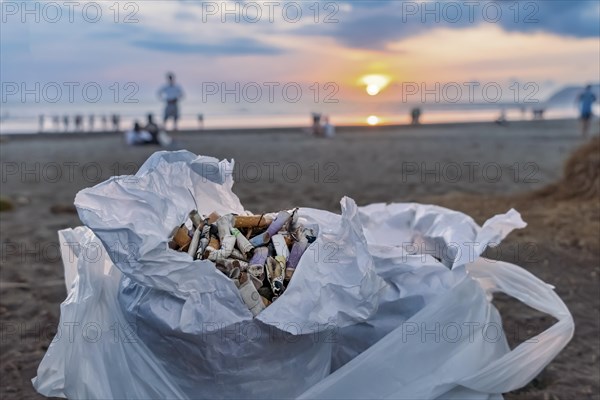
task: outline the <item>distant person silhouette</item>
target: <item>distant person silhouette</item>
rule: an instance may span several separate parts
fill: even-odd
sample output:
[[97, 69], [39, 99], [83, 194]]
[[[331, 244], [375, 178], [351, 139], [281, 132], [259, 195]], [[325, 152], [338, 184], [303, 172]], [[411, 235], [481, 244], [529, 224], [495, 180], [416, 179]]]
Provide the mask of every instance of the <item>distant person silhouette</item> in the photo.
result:
[[545, 109], [543, 108], [534, 108], [536, 109], [532, 109], [533, 119], [536, 120], [542, 120], [544, 119], [544, 115]]
[[329, 138], [333, 138], [335, 135], [335, 127], [331, 122], [330, 124], [330, 119], [328, 115], [323, 118], [324, 122], [324, 123], [322, 128], [324, 137]]
[[75, 115], [74, 118], [75, 131], [80, 132], [84, 131], [83, 130], [82, 128], [83, 118], [82, 116], [78, 114], [79, 115]]
[[421, 109], [417, 107], [416, 107], [411, 110], [411, 124], [414, 125], [419, 125], [420, 123]]
[[44, 114], [40, 114], [39, 117], [39, 132], [43, 132], [44, 128], [44, 118], [45, 120]]
[[69, 127], [69, 117], [66, 115], [63, 116], [63, 120], [64, 128], [65, 132], [68, 131]]
[[589, 128], [590, 120], [592, 119], [593, 115], [592, 107], [597, 99], [591, 89], [591, 85], [587, 85], [582, 93], [578, 96], [578, 100], [580, 109], [580, 115], [582, 135], [586, 139]]
[[58, 115], [54, 115], [52, 118], [53, 123], [55, 132], [60, 130], [60, 116]]
[[199, 129], [202, 130], [204, 129], [204, 118], [203, 114], [198, 114], [197, 118], [198, 120]]
[[312, 127], [312, 134], [316, 136], [321, 136], [322, 132], [321, 123], [322, 114], [320, 113], [314, 113], [314, 112], [310, 115], [312, 115], [312, 122], [313, 120]]
[[500, 114], [496, 120], [495, 121], [496, 124], [502, 126], [506, 126], [508, 125], [508, 121], [506, 116], [506, 112], [505, 109], [501, 109]]
[[179, 102], [183, 97], [183, 91], [181, 87], [175, 83], [175, 76], [171, 73], [167, 73], [167, 84], [160, 88], [158, 94], [160, 99], [166, 103], [163, 121], [164, 127], [166, 130], [168, 119], [173, 119], [173, 129], [177, 131], [177, 124], [179, 117]]
[[120, 116], [117, 114], [113, 114], [112, 116], [112, 120], [113, 130], [116, 132], [120, 131], [119, 130], [120, 120]]
[[147, 121], [146, 125], [144, 128], [145, 132], [146, 131], [151, 135], [153, 144], [160, 144], [158, 138], [160, 130], [157, 124], [154, 122], [152, 113], [147, 114]]
[[90, 114], [88, 117], [88, 127], [89, 131], [93, 131], [94, 129], [95, 118], [94, 114]]
[[103, 131], [107, 131], [108, 119], [106, 115], [102, 115], [101, 118], [102, 129]]

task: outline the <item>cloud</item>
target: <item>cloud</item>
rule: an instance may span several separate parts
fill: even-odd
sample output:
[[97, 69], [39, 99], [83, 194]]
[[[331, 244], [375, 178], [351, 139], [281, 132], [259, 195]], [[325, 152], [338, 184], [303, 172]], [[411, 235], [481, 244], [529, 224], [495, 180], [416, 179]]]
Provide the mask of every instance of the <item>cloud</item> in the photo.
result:
[[94, 32], [87, 33], [89, 38], [112, 41], [117, 38], [124, 39], [124, 43], [137, 48], [166, 53], [181, 54], [193, 54], [213, 56], [279, 55], [284, 53], [285, 49], [264, 43], [254, 38], [242, 37], [243, 30], [234, 30], [226, 24], [208, 25], [184, 25], [186, 21], [194, 21], [195, 17], [188, 13], [179, 12], [174, 14], [174, 19], [182, 21], [175, 28], [164, 32], [164, 26], [158, 26], [154, 24], [115, 24]]
[[437, 28], [461, 29], [486, 24], [498, 26], [509, 32], [521, 32], [528, 33], [543, 32], [579, 38], [600, 37], [600, 4], [596, 1], [539, 1], [517, 2], [510, 0], [491, 2], [472, 2], [472, 6], [467, 2], [445, 0], [445, 1], [404, 2], [387, 1], [351, 2], [352, 7], [347, 9], [340, 8], [338, 19], [340, 23], [299, 28], [296, 33], [302, 35], [320, 35], [333, 37], [341, 43], [349, 47], [383, 50], [390, 44]]
[[133, 46], [145, 49], [168, 53], [189, 54], [200, 54], [210, 56], [235, 55], [275, 55], [283, 53], [283, 49], [263, 44], [248, 38], [230, 39], [224, 40], [217, 44], [197, 43], [186, 42], [174, 39], [159, 38], [137, 39], [130, 42]]
[[541, 1], [522, 3], [520, 8], [518, 18], [511, 17], [502, 20], [502, 27], [509, 31], [528, 32], [546, 32], [566, 36], [581, 38], [600, 37], [600, 3], [596, 1], [582, 0], [584, 1]]

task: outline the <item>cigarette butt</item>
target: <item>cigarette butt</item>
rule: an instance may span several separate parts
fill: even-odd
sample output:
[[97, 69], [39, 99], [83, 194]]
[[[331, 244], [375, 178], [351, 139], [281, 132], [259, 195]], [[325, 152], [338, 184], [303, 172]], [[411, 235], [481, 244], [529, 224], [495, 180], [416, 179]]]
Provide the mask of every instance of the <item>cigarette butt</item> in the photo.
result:
[[203, 255], [207, 248], [210, 240], [210, 225], [206, 223], [205, 222], [203, 226], [202, 226], [199, 244], [196, 254], [196, 259], [200, 259]]
[[198, 228], [199, 226], [201, 229], [204, 223], [204, 222], [201, 215], [199, 214], [197, 210], [193, 210], [189, 212], [189, 217], [192, 222], [194, 226], [194, 228]]
[[231, 228], [231, 232], [236, 238], [236, 243], [238, 248], [242, 253], [247, 254], [255, 247], [252, 245], [245, 236], [241, 234], [241, 233], [237, 228], [233, 228], [232, 230]]
[[220, 249], [220, 243], [219, 239], [215, 236], [211, 236], [207, 247], [211, 247], [212, 249], [216, 250]]
[[222, 260], [218, 260], [217, 265], [220, 265], [225, 267], [229, 270], [232, 270], [236, 268], [240, 269], [240, 263], [238, 260], [230, 259], [226, 259]]
[[265, 232], [254, 237], [249, 240], [249, 241], [252, 246], [257, 247], [261, 246], [269, 242], [270, 238], [270, 236], [269, 232]]
[[295, 271], [295, 268], [286, 268], [285, 271], [285, 280], [289, 282], [291, 279]]
[[264, 266], [252, 265], [250, 265], [247, 269], [248, 273], [256, 278], [261, 282], [263, 281], [264, 277]]
[[187, 228], [184, 227], [186, 226], [181, 226], [176, 232], [173, 239], [180, 249], [183, 249], [183, 247], [187, 247], [187, 245], [191, 242], [191, 238], [189, 237]]
[[202, 258], [205, 259], [209, 258], [210, 254], [220, 249], [220, 244], [219, 239], [215, 236], [211, 236], [208, 244], [203, 254]]
[[278, 296], [282, 294], [285, 288], [283, 284], [285, 272], [285, 260], [280, 256], [276, 256], [275, 258], [271, 257], [268, 257], [265, 267], [267, 278], [271, 286], [274, 295]]
[[241, 261], [247, 262], [248, 260], [247, 256], [237, 249], [234, 248], [231, 253], [230, 257]]
[[263, 286], [263, 281], [251, 275], [249, 275], [252, 282], [257, 290], [261, 287]]
[[249, 280], [240, 285], [239, 290], [242, 298], [244, 302], [253, 315], [254, 316], [258, 315], [261, 311], [265, 309], [265, 306], [260, 296], [255, 287]]
[[249, 216], [235, 216], [234, 221], [234, 227], [239, 229], [242, 228], [266, 228], [272, 222], [272, 218], [262, 215], [253, 215]]
[[200, 227], [197, 227], [195, 231], [192, 238], [191, 242], [187, 251], [190, 256], [194, 258], [196, 254], [200, 239], [201, 231]]
[[277, 256], [281, 256], [284, 260], [284, 265], [285, 263], [285, 259], [286, 261], [289, 257], [290, 252], [289, 251], [288, 246], [283, 235], [279, 234], [275, 234], [271, 239], [275, 249]]
[[229, 277], [234, 280], [239, 278], [241, 272], [239, 268], [240, 267], [234, 267], [229, 274]]
[[267, 233], [269, 234], [269, 238], [277, 234], [289, 220], [291, 217], [290, 213], [286, 211], [280, 211], [273, 222], [268, 226]]
[[287, 260], [287, 265], [286, 272], [288, 268], [289, 269], [294, 270], [297, 266], [302, 256], [306, 250], [308, 246], [308, 242], [306, 241], [295, 242]]
[[221, 243], [221, 248], [218, 250], [214, 250], [209, 247], [206, 248], [209, 249], [209, 254], [208, 256], [209, 260], [216, 262], [221, 262], [221, 261], [229, 258], [234, 248], [236, 241], [234, 235], [226, 235]]
[[283, 256], [277, 256], [276, 255], [275, 260], [277, 264], [274, 269], [275, 276], [283, 278], [285, 270], [285, 266], [286, 262], [284, 257], [283, 259]]
[[260, 267], [261, 269], [264, 265], [267, 259], [268, 255], [268, 250], [266, 247], [262, 247], [254, 250], [254, 254], [249, 263], [249, 268], [256, 267]]
[[289, 235], [284, 235], [284, 239], [286, 244], [288, 248], [288, 249], [292, 247], [295, 241], [294, 240], [291, 236], [291, 235], [287, 234]]
[[203, 236], [200, 240], [199, 244], [195, 257], [197, 259], [202, 258], [202, 256], [206, 250], [206, 249], [208, 245], [208, 239], [204, 237]]
[[296, 208], [292, 211], [291, 216], [291, 218], [290, 218], [288, 230], [291, 232], [296, 230], [298, 226], [299, 219], [298, 208]]
[[210, 224], [214, 224], [220, 217], [221, 216], [217, 213], [213, 211], [208, 217], [208, 223]]
[[267, 278], [270, 283], [275, 274], [274, 269], [277, 263], [274, 259], [273, 257], [269, 256], [266, 261], [265, 267]]
[[232, 214], [229, 214], [222, 216], [216, 221], [215, 225], [217, 226], [219, 238], [220, 238], [221, 242], [225, 236], [230, 234], [231, 232], [232, 225], [233, 221], [233, 216]]

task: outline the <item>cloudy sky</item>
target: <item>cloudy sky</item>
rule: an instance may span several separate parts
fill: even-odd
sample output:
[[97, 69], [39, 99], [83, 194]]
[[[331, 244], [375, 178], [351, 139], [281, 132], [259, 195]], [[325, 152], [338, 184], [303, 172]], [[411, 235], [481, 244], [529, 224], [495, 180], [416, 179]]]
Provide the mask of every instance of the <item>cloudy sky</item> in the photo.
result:
[[[264, 105], [267, 91], [264, 82], [279, 82], [274, 97], [282, 96], [280, 87], [290, 82], [299, 83], [304, 89], [304, 97], [317, 96], [319, 101], [328, 96], [339, 100], [337, 107], [365, 102], [401, 101], [408, 83], [432, 88], [435, 83], [465, 86], [466, 82], [497, 83], [504, 88], [503, 102], [517, 94], [520, 101], [528, 94], [542, 100], [563, 86], [598, 81], [600, 73], [600, 3], [596, 1], [442, 1], [408, 2], [390, 1], [288, 1], [225, 2], [167, 1], [27, 2], [2, 1], [1, 46], [0, 50], [4, 105], [13, 104], [20, 96], [6, 82], [26, 85], [77, 82], [75, 103], [81, 95], [79, 88], [92, 81], [104, 90], [100, 104], [113, 96], [121, 100], [128, 94], [143, 103], [156, 101], [156, 89], [163, 83], [166, 70], [175, 72], [190, 102], [209, 102], [218, 98], [220, 93], [206, 97], [207, 83], [227, 84], [255, 82], [264, 88], [260, 103]], [[365, 92], [369, 84], [374, 85], [373, 97]], [[53, 96], [50, 91], [42, 95], [41, 103]], [[465, 90], [459, 101], [468, 100]], [[30, 95], [26, 104], [35, 103]], [[68, 98], [64, 92], [59, 103]], [[125, 86], [134, 81], [135, 88]]]

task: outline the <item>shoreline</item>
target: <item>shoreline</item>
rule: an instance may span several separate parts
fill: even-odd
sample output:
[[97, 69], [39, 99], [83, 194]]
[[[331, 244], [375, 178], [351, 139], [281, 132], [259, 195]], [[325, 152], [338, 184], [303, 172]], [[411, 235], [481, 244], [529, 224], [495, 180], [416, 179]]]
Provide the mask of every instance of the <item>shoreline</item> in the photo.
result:
[[[404, 124], [395, 124], [371, 126], [367, 125], [346, 125], [336, 126], [336, 134], [357, 133], [367, 130], [379, 133], [406, 131], [418, 129], [425, 130], [438, 130], [446, 128], [457, 128], [464, 127], [475, 128], [479, 127], [483, 128], [496, 127], [500, 128], [521, 127], [529, 125], [539, 126], [546, 124], [566, 123], [579, 121], [575, 118], [561, 118], [559, 119], [525, 120], [508, 121], [508, 125], [502, 126], [492, 121], [487, 122], [475, 121], [426, 123], [418, 125]], [[194, 134], [212, 135], [233, 134], [267, 134], [271, 133], [292, 134], [306, 134], [311, 128], [307, 125], [300, 127], [275, 127], [253, 128], [223, 128], [170, 130], [166, 133], [176, 136]], [[74, 139], [122, 136], [125, 130], [111, 131], [94, 131], [66, 132], [62, 131], [56, 132], [52, 131], [25, 133], [6, 133], [0, 132], [0, 140], [37, 140], [46, 138], [59, 139], [65, 138]]]

